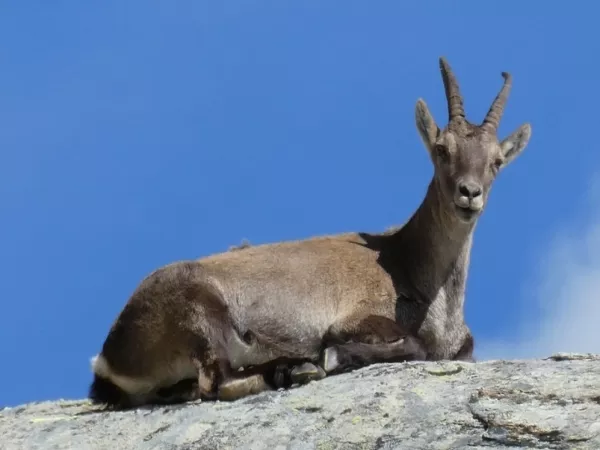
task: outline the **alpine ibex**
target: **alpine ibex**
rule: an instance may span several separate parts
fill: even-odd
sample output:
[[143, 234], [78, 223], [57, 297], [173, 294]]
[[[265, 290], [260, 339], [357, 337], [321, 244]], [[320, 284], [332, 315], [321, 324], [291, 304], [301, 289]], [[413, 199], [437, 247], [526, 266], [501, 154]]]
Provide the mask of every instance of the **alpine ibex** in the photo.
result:
[[191, 261], [176, 262], [156, 270], [142, 281], [112, 326], [100, 354], [93, 359], [94, 380], [89, 391], [93, 401], [119, 407], [202, 398], [232, 399], [271, 388], [265, 369], [272, 361], [291, 361], [292, 374], [301, 380], [379, 361], [460, 359], [472, 360], [473, 338], [464, 321], [464, 296], [474, 229], [498, 172], [526, 148], [532, 129], [527, 123], [499, 143], [497, 129], [511, 86], [511, 75], [503, 72], [504, 84], [480, 126], [467, 121], [457, 81], [445, 59], [439, 59], [448, 104], [449, 122], [443, 130], [437, 126], [423, 99], [416, 102], [416, 125], [434, 166], [434, 174], [422, 203], [405, 225], [380, 234], [350, 233], [248, 247], [241, 251], [230, 251]]

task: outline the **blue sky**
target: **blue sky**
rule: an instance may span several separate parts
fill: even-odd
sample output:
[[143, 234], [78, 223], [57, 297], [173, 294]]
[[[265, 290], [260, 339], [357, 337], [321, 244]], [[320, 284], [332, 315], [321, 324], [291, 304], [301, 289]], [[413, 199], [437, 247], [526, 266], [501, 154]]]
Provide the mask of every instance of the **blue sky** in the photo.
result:
[[85, 396], [91, 378], [89, 358], [98, 352], [111, 324], [141, 279], [162, 264], [223, 251], [247, 237], [253, 244], [354, 230], [377, 231], [405, 221], [422, 200], [433, 169], [414, 125], [414, 102], [423, 96], [439, 124], [446, 121], [445, 99], [437, 59], [445, 54], [459, 78], [469, 119], [480, 122], [502, 83], [501, 70], [513, 73], [513, 88], [500, 129], [502, 138], [526, 121], [532, 123], [533, 135], [524, 153], [499, 176], [476, 232], [467, 290], [466, 317], [477, 339], [477, 353], [480, 358], [545, 356], [554, 351], [600, 351], [600, 207], [600, 149], [596, 138], [600, 36], [596, 21], [600, 7], [591, 1], [573, 8], [557, 2], [483, 2], [314, 1], [290, 2], [233, 0], [228, 2], [38, 2], [4, 2], [0, 7], [0, 199], [0, 262], [2, 310], [0, 317], [0, 405]]

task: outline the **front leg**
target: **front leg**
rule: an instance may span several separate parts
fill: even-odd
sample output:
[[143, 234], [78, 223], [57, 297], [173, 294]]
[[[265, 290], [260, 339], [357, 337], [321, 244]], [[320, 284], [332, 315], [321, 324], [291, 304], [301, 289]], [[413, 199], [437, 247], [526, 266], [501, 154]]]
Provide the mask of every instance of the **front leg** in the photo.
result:
[[287, 387], [288, 383], [295, 384], [305, 384], [310, 381], [324, 378], [328, 372], [339, 372], [377, 362], [393, 362], [424, 358], [416, 339], [411, 336], [393, 320], [383, 316], [373, 315], [355, 315], [333, 324], [323, 338], [323, 347], [320, 363], [304, 361], [279, 366], [278, 377], [269, 377], [274, 379], [289, 380], [281, 385]]
[[319, 380], [323, 378], [329, 373], [339, 373], [371, 364], [381, 362], [400, 362], [412, 360], [426, 360], [426, 353], [425, 348], [420, 339], [411, 335], [402, 327], [393, 320], [384, 316], [370, 315], [351, 317], [331, 326], [323, 339], [323, 349], [319, 363], [307, 361], [281, 361], [270, 366], [265, 375], [271, 385], [275, 387], [288, 387], [293, 384], [305, 384], [313, 380]]
[[370, 315], [364, 318], [346, 320], [331, 327], [326, 337], [324, 344], [326, 348], [323, 352], [320, 364], [326, 373], [339, 373], [376, 363], [385, 362], [400, 362], [426, 359], [426, 350], [420, 339], [410, 334], [395, 321], [383, 316]]
[[323, 353], [320, 364], [327, 375], [337, 373], [345, 372], [372, 364], [385, 362], [390, 363], [395, 363], [409, 361], [422, 360], [426, 360], [426, 353], [425, 348], [419, 338], [408, 335], [392, 343], [372, 344], [359, 343], [337, 344], [327, 347]]
[[408, 330], [399, 325], [395, 320], [381, 315], [361, 315], [352, 316], [332, 325], [324, 337], [324, 345], [327, 346], [333, 344], [345, 344], [355, 342], [366, 344], [381, 344], [394, 342], [409, 334]]
[[[302, 385], [314, 380], [319, 380], [326, 377], [326, 373], [322, 368], [306, 359], [295, 359], [281, 358], [262, 365], [258, 370], [264, 374], [264, 378], [270, 386], [276, 389], [281, 388], [288, 388], [295, 384]], [[258, 368], [252, 368], [255, 370]]]

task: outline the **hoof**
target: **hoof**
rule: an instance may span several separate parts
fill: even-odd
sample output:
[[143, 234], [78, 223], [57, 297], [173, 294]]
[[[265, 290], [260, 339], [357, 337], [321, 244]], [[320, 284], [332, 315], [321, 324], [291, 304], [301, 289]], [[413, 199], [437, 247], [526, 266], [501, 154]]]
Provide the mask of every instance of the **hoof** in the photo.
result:
[[321, 368], [327, 373], [329, 373], [336, 369], [339, 365], [338, 350], [334, 347], [329, 347], [323, 350]]
[[265, 381], [263, 376], [261, 374], [257, 374], [244, 378], [233, 378], [225, 381], [219, 386], [218, 395], [218, 399], [222, 401], [231, 401], [250, 395], [259, 393], [271, 389]]
[[322, 379], [326, 377], [326, 372], [320, 367], [308, 362], [307, 362], [295, 367], [291, 370], [290, 376], [293, 383], [302, 385], [314, 380], [318, 380]]

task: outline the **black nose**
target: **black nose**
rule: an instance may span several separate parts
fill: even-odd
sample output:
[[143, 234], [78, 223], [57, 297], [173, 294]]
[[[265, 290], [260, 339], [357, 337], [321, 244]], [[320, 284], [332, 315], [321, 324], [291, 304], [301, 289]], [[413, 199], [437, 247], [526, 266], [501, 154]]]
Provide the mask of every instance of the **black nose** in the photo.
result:
[[476, 183], [472, 182], [461, 182], [458, 187], [460, 194], [466, 196], [471, 199], [479, 196], [483, 193], [480, 185]]

